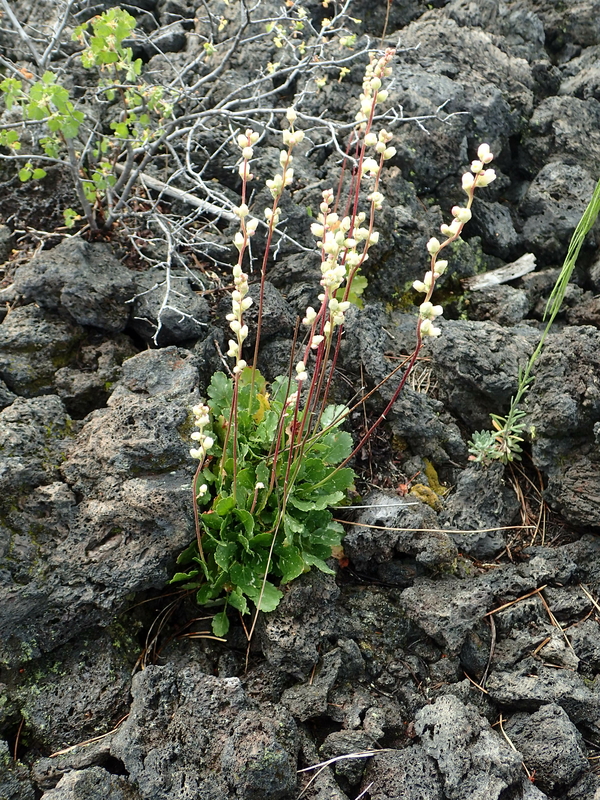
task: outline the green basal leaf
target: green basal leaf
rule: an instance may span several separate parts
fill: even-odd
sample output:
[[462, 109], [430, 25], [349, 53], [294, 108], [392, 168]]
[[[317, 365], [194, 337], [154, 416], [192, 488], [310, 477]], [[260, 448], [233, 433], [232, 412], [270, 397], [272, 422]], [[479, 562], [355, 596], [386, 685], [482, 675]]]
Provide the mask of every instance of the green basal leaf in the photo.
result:
[[252, 598], [257, 595], [257, 592], [260, 586], [259, 577], [251, 567], [242, 565], [238, 563], [233, 563], [229, 571], [229, 574], [232, 582], [237, 586], [248, 596]]
[[350, 456], [353, 450], [353, 441], [351, 435], [346, 431], [333, 430], [319, 439], [319, 444], [325, 445], [327, 449], [323, 453], [322, 457], [324, 462], [329, 465], [334, 465], [344, 461]]
[[277, 565], [281, 573], [281, 579], [282, 583], [286, 583], [294, 579], [304, 572], [305, 568], [305, 562], [300, 552], [296, 547], [291, 546], [289, 547], [281, 547], [277, 552], [278, 558]]
[[214, 590], [211, 584], [207, 583], [201, 586], [196, 595], [196, 602], [200, 605], [204, 605], [210, 600], [214, 598], [218, 592]]
[[262, 597], [260, 598], [253, 599], [260, 611], [269, 612], [275, 610], [279, 604], [284, 594], [276, 588], [273, 584], [267, 581], [262, 588]]
[[255, 523], [253, 515], [247, 511], [242, 509], [236, 509], [234, 512], [234, 516], [236, 516], [243, 525], [247, 536], [250, 537], [253, 535], [254, 531]]
[[223, 517], [230, 513], [236, 506], [236, 499], [232, 496], [224, 497], [218, 500], [215, 505], [214, 508], [215, 513], [220, 516]]
[[211, 381], [207, 389], [207, 393], [210, 399], [208, 404], [212, 411], [214, 416], [222, 415], [224, 409], [228, 408], [231, 404], [233, 392], [233, 388], [231, 380], [222, 372], [216, 372], [212, 377]]
[[225, 609], [214, 616], [212, 622], [212, 630], [215, 636], [224, 637], [228, 633], [230, 625], [229, 624], [229, 620]]
[[262, 533], [256, 535], [250, 539], [249, 543], [252, 548], [258, 546], [263, 547], [268, 547], [271, 545], [273, 538], [273, 533]]
[[260, 461], [256, 467], [256, 481], [263, 483], [266, 488], [269, 485], [271, 473], [269, 468], [264, 461]]
[[169, 582], [171, 584], [191, 579], [199, 574], [199, 570], [192, 570], [188, 573], [184, 573], [180, 572], [175, 574]]
[[347, 416], [349, 410], [347, 406], [343, 405], [328, 405], [325, 409], [321, 417], [320, 426], [322, 430], [328, 428], [332, 425], [339, 426]]
[[312, 554], [304, 552], [304, 559], [307, 564], [314, 566], [322, 572], [331, 575], [335, 575], [335, 571], [330, 568], [325, 562], [324, 560]]
[[233, 591], [229, 593], [227, 597], [229, 605], [236, 609], [243, 614], [247, 614], [249, 610], [247, 601], [240, 589], [236, 587]]
[[234, 542], [228, 542], [226, 543], [219, 543], [216, 548], [214, 554], [214, 559], [218, 566], [225, 571], [228, 571], [230, 565], [237, 554], [238, 550], [238, 545]]

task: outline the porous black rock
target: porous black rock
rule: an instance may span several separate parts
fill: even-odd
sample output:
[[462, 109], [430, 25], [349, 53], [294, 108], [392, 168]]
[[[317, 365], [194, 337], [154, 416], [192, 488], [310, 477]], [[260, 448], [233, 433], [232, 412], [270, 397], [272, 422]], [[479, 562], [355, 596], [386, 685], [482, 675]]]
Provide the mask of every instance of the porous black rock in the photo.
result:
[[123, 331], [129, 319], [131, 308], [127, 303], [134, 294], [134, 274], [116, 258], [110, 246], [102, 243], [89, 243], [79, 237], [69, 237], [51, 250], [43, 251], [28, 263], [16, 270], [14, 280], [15, 288], [30, 302], [35, 302], [41, 307], [61, 314], [81, 325], [93, 326], [112, 333]]

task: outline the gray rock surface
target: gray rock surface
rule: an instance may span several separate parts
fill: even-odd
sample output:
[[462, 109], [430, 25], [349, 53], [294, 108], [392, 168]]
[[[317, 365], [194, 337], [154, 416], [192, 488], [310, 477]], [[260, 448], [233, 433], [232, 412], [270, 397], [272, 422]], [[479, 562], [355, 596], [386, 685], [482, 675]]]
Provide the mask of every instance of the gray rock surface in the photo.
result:
[[91, 767], [86, 769], [69, 772], [62, 777], [56, 787], [42, 794], [42, 800], [141, 800], [141, 796], [129, 782], [126, 778], [112, 774], [100, 767]]
[[532, 714], [519, 713], [512, 716], [505, 725], [505, 730], [529, 769], [535, 771], [536, 783], [542, 791], [553, 792], [571, 786], [589, 767], [582, 736], [561, 707], [552, 704], [543, 706], [536, 712]]
[[[4, 500], [8, 507], [2, 532], [4, 551], [12, 553], [2, 573], [3, 612], [0, 618], [3, 660], [20, 662], [55, 647], [92, 623], [108, 621], [123, 605], [128, 594], [153, 586], [162, 587], [169, 578], [175, 558], [195, 535], [188, 489], [193, 470], [188, 451], [189, 408], [199, 399], [193, 383], [193, 356], [163, 350], [159, 356], [144, 353], [137, 357], [149, 365], [144, 383], [136, 382], [134, 367], [111, 406], [89, 414], [76, 437], [58, 397], [18, 400], [0, 414], [0, 425], [4, 424]], [[73, 563], [77, 563], [77, 580], [73, 580]]]
[[489, 426], [489, 413], [502, 413], [516, 389], [519, 366], [523, 366], [533, 350], [537, 337], [536, 332], [525, 327], [505, 328], [490, 322], [447, 321], [443, 325], [443, 334], [430, 345], [433, 368], [447, 407], [473, 430]]
[[273, 613], [261, 617], [258, 632], [261, 648], [265, 656], [270, 664], [300, 679], [306, 679], [317, 662], [319, 646], [323, 639], [334, 632], [336, 623], [336, 614], [335, 601], [339, 595], [339, 590], [331, 576], [313, 570], [309, 573], [303, 575], [291, 584], [279, 606]]
[[532, 452], [535, 463], [548, 474], [548, 499], [570, 521], [576, 524], [600, 525], [599, 507], [600, 487], [597, 464], [597, 449], [594, 444], [597, 423], [600, 418], [600, 390], [596, 377], [600, 368], [598, 353], [600, 334], [596, 329], [586, 326], [565, 328], [559, 333], [550, 336], [535, 369], [536, 379], [527, 402], [531, 415], [530, 420], [536, 431]]
[[109, 246], [101, 243], [90, 244], [78, 237], [71, 237], [64, 240], [52, 250], [42, 252], [27, 264], [16, 270], [14, 281], [16, 290], [22, 294], [28, 302], [33, 302], [50, 311], [59, 313], [80, 325], [92, 326], [111, 333], [123, 331], [128, 323], [131, 308], [127, 303], [134, 294], [134, 274], [117, 259]]
[[428, 755], [420, 745], [414, 745], [401, 750], [394, 750], [378, 755], [370, 761], [363, 783], [364, 788], [368, 787], [369, 794], [372, 800], [399, 800], [403, 798], [414, 798], [414, 800], [444, 800], [443, 781], [434, 759]]
[[507, 708], [513, 709], [520, 708], [534, 710], [544, 705], [553, 704], [560, 706], [575, 724], [583, 722], [597, 726], [600, 722], [600, 699], [597, 693], [585, 683], [577, 673], [568, 670], [552, 668], [540, 665], [531, 658], [524, 658], [515, 672], [492, 672], [486, 686], [493, 700]]
[[290, 715], [282, 707], [258, 708], [246, 697], [238, 678], [221, 679], [203, 674], [197, 667], [190, 666], [179, 672], [168, 666], [151, 667], [135, 676], [132, 687], [133, 701], [130, 715], [113, 740], [111, 752], [122, 761], [144, 800], [162, 800], [167, 796], [173, 800], [195, 797], [210, 798], [225, 797], [237, 800], [284, 800], [296, 786], [297, 730]]
[[[450, 536], [436, 530], [440, 527], [436, 513], [428, 506], [409, 494], [405, 499], [394, 493], [375, 491], [362, 498], [365, 508], [357, 513], [355, 523], [344, 538], [344, 549], [356, 569], [364, 575], [371, 575], [395, 584], [391, 577], [395, 571], [398, 577], [404, 574], [404, 581], [399, 580], [399, 585], [410, 585], [417, 574], [422, 574], [425, 570], [450, 568], [458, 554]], [[361, 527], [361, 523], [366, 525], [376, 527]]]
[[31, 304], [12, 310], [4, 319], [0, 325], [0, 378], [12, 393], [26, 397], [34, 397], [45, 394], [56, 393], [55, 379], [57, 370], [73, 365], [77, 359], [79, 345], [85, 342], [85, 332], [80, 326]]
[[515, 789], [522, 781], [521, 758], [473, 707], [466, 705], [452, 695], [446, 695], [417, 713], [415, 720], [415, 731], [420, 738], [422, 750], [435, 761], [442, 776], [444, 796], [450, 800], [462, 800], [468, 798], [475, 800], [498, 800], [510, 788]]
[[188, 274], [171, 270], [167, 276], [159, 270], [136, 274], [134, 284], [134, 290], [129, 294], [128, 301], [133, 298], [130, 327], [147, 342], [163, 347], [199, 339], [205, 336], [209, 324], [208, 305], [205, 299], [192, 290]]
[[[561, 261], [566, 254], [569, 241], [593, 193], [595, 182], [588, 170], [578, 164], [573, 165], [560, 161], [554, 161], [545, 165], [536, 176], [527, 190], [519, 209], [520, 214], [524, 217], [523, 234], [525, 246], [536, 254], [541, 264], [554, 264]], [[598, 235], [591, 232], [589, 236], [596, 241]]]
[[506, 532], [494, 528], [502, 528], [515, 523], [520, 505], [513, 488], [504, 481], [504, 465], [497, 463], [484, 468], [476, 464], [471, 464], [461, 473], [455, 489], [445, 503], [440, 516], [441, 526], [450, 529], [466, 531], [473, 530], [473, 533], [451, 533], [450, 537], [461, 552], [482, 560], [492, 559], [504, 549]]

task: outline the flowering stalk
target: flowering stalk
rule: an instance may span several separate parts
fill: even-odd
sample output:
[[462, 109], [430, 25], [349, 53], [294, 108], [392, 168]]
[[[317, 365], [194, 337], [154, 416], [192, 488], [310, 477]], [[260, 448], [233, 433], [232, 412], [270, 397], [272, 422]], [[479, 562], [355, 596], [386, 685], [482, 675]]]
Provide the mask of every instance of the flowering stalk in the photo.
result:
[[[286, 117], [290, 127], [282, 131], [283, 144], [288, 148], [280, 151], [280, 159], [281, 173], [276, 174], [273, 179], [266, 180], [266, 184], [270, 191], [274, 202], [270, 208], [265, 208], [264, 213], [268, 227], [267, 236], [261, 268], [257, 328], [253, 364], [257, 365], [262, 326], [262, 312], [264, 300], [264, 291], [268, 259], [274, 231], [279, 221], [281, 211], [279, 204], [284, 188], [292, 183], [294, 173], [291, 165], [293, 161], [292, 151], [295, 146], [303, 141], [305, 133], [301, 130], [295, 130], [294, 124], [297, 118], [297, 112], [292, 108], [287, 108]], [[252, 397], [254, 385], [254, 374], [253, 372], [250, 396]]]
[[240, 374], [247, 365], [242, 356], [243, 343], [248, 338], [248, 327], [243, 321], [243, 314], [252, 304], [252, 298], [246, 296], [248, 292], [248, 276], [242, 269], [245, 253], [251, 238], [255, 234], [258, 224], [258, 219], [248, 218], [249, 210], [246, 202], [247, 184], [253, 177], [250, 171], [250, 161], [253, 156], [253, 146], [260, 136], [257, 132], [248, 129], [238, 136], [238, 144], [242, 153], [242, 160], [239, 166], [239, 173], [242, 180], [241, 205], [234, 210], [240, 221], [240, 228], [233, 239], [238, 252], [238, 261], [233, 270], [234, 288], [232, 295], [232, 310], [226, 317], [230, 328], [237, 338], [229, 340], [228, 356], [236, 360], [232, 371], [234, 376], [233, 397], [220, 466], [222, 475], [225, 470], [225, 463], [227, 459], [227, 449], [230, 434], [233, 430], [233, 457], [234, 487], [237, 471], [237, 439], [239, 382]]
[[341, 469], [362, 447], [385, 418], [398, 398], [417, 360], [425, 336], [438, 337], [442, 330], [433, 324], [434, 320], [443, 313], [443, 307], [430, 303], [437, 279], [445, 272], [448, 262], [444, 260], [438, 260], [439, 253], [458, 238], [464, 226], [472, 218], [471, 208], [476, 188], [486, 187], [497, 178], [494, 169], [484, 169], [484, 166], [494, 160], [488, 144], [483, 143], [478, 149], [478, 159], [473, 161], [469, 172], [462, 174], [462, 187], [467, 196], [466, 207], [454, 206], [452, 210], [453, 222], [449, 225], [441, 224], [441, 232], [447, 239], [442, 243], [436, 238], [431, 238], [427, 244], [427, 250], [430, 255], [430, 268], [422, 281], [415, 281], [413, 286], [417, 291], [425, 294], [425, 298], [420, 307], [416, 330], [416, 344], [400, 383], [384, 411], [368, 430], [350, 455], [340, 466]]

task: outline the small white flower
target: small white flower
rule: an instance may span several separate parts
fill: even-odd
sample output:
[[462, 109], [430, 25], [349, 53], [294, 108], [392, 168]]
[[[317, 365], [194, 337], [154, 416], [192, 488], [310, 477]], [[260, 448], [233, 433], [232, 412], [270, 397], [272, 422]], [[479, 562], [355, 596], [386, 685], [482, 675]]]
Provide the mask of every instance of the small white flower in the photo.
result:
[[428, 290], [427, 286], [421, 281], [417, 280], [413, 282], [413, 288], [417, 291], [426, 294]]
[[420, 332], [422, 336], [438, 337], [441, 333], [441, 328], [435, 327], [429, 319], [424, 319], [421, 324]]
[[246, 161], [250, 160], [253, 156], [253, 148], [251, 147], [246, 147], [242, 149], [242, 156]]
[[306, 310], [306, 314], [302, 321], [303, 325], [311, 326], [317, 316], [317, 313], [313, 307], [308, 307]]
[[477, 175], [476, 184], [477, 187], [485, 187], [495, 180], [497, 176], [493, 169], [487, 169]]
[[456, 235], [459, 231], [461, 227], [461, 223], [459, 219], [454, 219], [450, 226], [442, 224], [440, 229], [442, 234], [450, 238]]
[[490, 163], [493, 159], [493, 155], [490, 151], [489, 144], [484, 143], [479, 146], [477, 153], [478, 159], [485, 164]]
[[251, 218], [246, 224], [246, 230], [248, 235], [251, 236], [255, 234], [258, 224], [258, 220], [254, 218]]
[[378, 140], [377, 136], [374, 132], [370, 132], [365, 136], [364, 141], [365, 145], [370, 147], [376, 145]]
[[469, 193], [470, 189], [472, 189], [474, 185], [475, 181], [475, 176], [471, 172], [463, 173], [462, 180], [462, 187], [465, 192]]
[[286, 117], [288, 121], [292, 124], [296, 121], [297, 117], [297, 113], [293, 107], [289, 107], [286, 112]]
[[212, 447], [214, 443], [214, 439], [210, 436], [206, 436], [203, 441], [202, 440], [201, 446], [205, 452], [212, 448]]
[[454, 217], [462, 223], [467, 223], [472, 218], [472, 213], [470, 209], [458, 206], [454, 206], [451, 212]]
[[191, 457], [195, 459], [203, 460], [205, 453], [202, 451], [204, 450], [192, 448], [189, 452]]
[[362, 165], [362, 176], [368, 173], [371, 175], [376, 175], [379, 171], [379, 165], [375, 159], [371, 158], [364, 158]]
[[479, 160], [474, 160], [471, 164], [471, 171], [476, 174], [481, 172], [483, 169], [483, 162]]
[[233, 211], [238, 217], [242, 218], [247, 216], [249, 212], [249, 210], [248, 206], [244, 203], [245, 204], [242, 204], [238, 207], [234, 207]]
[[202, 497], [207, 493], [208, 489], [208, 488], [207, 484], [203, 484], [199, 487], [198, 492], [198, 497]]
[[320, 239], [323, 235], [324, 231], [324, 226], [320, 224], [316, 223], [312, 223], [310, 227], [311, 232], [315, 237]]
[[310, 345], [311, 349], [317, 349], [324, 339], [324, 336], [320, 335], [315, 335], [312, 339]]
[[396, 153], [397, 152], [395, 147], [389, 147], [384, 150], [383, 155], [384, 160], [388, 160], [392, 158]]

